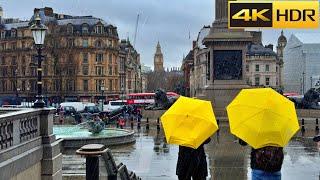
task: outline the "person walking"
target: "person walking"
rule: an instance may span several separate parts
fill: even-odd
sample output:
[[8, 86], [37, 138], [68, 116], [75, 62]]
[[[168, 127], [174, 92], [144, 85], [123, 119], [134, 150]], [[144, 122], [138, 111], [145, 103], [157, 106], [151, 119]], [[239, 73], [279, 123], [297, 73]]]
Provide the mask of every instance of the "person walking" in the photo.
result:
[[[252, 148], [251, 153], [250, 160], [250, 164], [252, 171], [252, 180], [281, 180], [281, 169], [283, 162], [284, 157], [283, 148], [281, 147], [267, 146], [262, 148], [256, 149]], [[239, 144], [243, 146], [247, 146], [247, 143], [240, 139], [239, 140]]]
[[191, 180], [191, 178], [194, 180], [205, 180], [208, 175], [207, 165], [205, 152], [204, 147], [204, 145], [209, 143], [211, 140], [211, 138], [208, 138], [205, 142], [200, 145], [197, 149], [195, 149], [188, 147], [183, 146], [179, 146], [179, 151], [177, 164], [176, 171], [176, 176], [177, 174], [179, 180]]

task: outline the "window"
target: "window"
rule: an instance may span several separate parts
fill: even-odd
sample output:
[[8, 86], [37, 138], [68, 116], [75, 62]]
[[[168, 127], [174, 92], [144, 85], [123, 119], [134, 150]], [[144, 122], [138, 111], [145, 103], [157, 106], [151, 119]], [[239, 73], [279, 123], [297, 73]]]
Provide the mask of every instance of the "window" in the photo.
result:
[[88, 41], [88, 39], [83, 39], [82, 42], [82, 46], [84, 47], [88, 47], [89, 46]]
[[67, 70], [67, 74], [70, 75], [75, 75], [75, 69], [73, 67], [69, 67]]
[[97, 25], [95, 28], [95, 32], [98, 34], [100, 34], [104, 33], [104, 27], [100, 25]]
[[83, 89], [84, 91], [88, 91], [89, 87], [88, 89], [88, 80], [83, 80]]
[[82, 34], [88, 34], [89, 33], [89, 29], [87, 24], [83, 24], [82, 29]]
[[120, 71], [123, 72], [125, 68], [125, 58], [122, 58], [121, 56], [120, 61]]
[[112, 66], [109, 65], [109, 75], [110, 75], [114, 74], [112, 72]]
[[104, 75], [103, 71], [103, 67], [101, 66], [96, 66], [96, 75]]
[[259, 65], [255, 65], [255, 68], [256, 72], [259, 72]]
[[105, 84], [104, 81], [105, 80], [96, 80], [96, 91], [99, 92], [101, 91], [101, 87], [100, 89], [101, 85]]
[[111, 47], [113, 46], [112, 41], [113, 40], [108, 40], [108, 46]]
[[74, 39], [68, 39], [67, 42], [67, 47], [73, 47], [74, 45]]
[[61, 80], [57, 79], [55, 80], [54, 81], [54, 87], [55, 91], [61, 91], [62, 90], [61, 85]]
[[12, 30], [11, 33], [11, 37], [16, 37], [17, 35], [17, 31], [16, 30]]
[[0, 87], [1, 91], [5, 92], [6, 90], [7, 92], [7, 84], [5, 80], [2, 80], [0, 85], [2, 85]]
[[73, 28], [72, 24], [68, 24], [67, 27], [67, 32], [68, 34], [72, 34], [73, 32]]
[[112, 64], [112, 58], [113, 60], [112, 55], [110, 52], [109, 57], [109, 64]]
[[21, 68], [21, 75], [24, 76], [26, 75], [26, 70], [24, 66], [22, 67]]
[[5, 57], [2, 57], [1, 60], [1, 65], [5, 65], [6, 64]]
[[25, 85], [26, 85], [25, 81], [21, 81], [21, 90], [24, 91], [25, 91]]
[[74, 91], [75, 89], [74, 82], [76, 81], [72, 80], [68, 80], [67, 83], [67, 87], [68, 91]]
[[268, 72], [269, 72], [269, 65], [268, 63], [265, 67], [265, 71]]
[[88, 75], [89, 73], [89, 67], [88, 66], [84, 66], [83, 65], [82, 70], [83, 75]]
[[249, 65], [246, 65], [246, 71], [249, 72]]
[[255, 77], [255, 86], [259, 86], [260, 84], [260, 77]]
[[31, 76], [36, 76], [37, 74], [37, 69], [34, 67], [32, 67], [30, 68]]
[[103, 59], [103, 54], [99, 53], [100, 54], [96, 54], [96, 62], [101, 63], [102, 63]]
[[6, 32], [5, 31], [1, 31], [1, 39], [4, 39], [5, 37]]
[[11, 43], [11, 48], [12, 50], [16, 50], [17, 48], [17, 44], [15, 43]]
[[109, 90], [112, 91], [113, 89], [113, 83], [112, 85], [113, 82], [110, 78], [109, 83]]
[[266, 76], [265, 81], [266, 86], [269, 86], [270, 84], [270, 79], [271, 78], [267, 77]]
[[43, 76], [48, 76], [48, 66], [46, 65], [44, 66], [43, 67]]
[[24, 49], [25, 47], [25, 42], [23, 40], [21, 43], [21, 48]]
[[131, 89], [131, 81], [129, 79], [128, 84], [128, 89]]
[[276, 72], [278, 72], [278, 66], [276, 66]]
[[95, 42], [95, 47], [98, 48], [102, 48], [102, 42], [99, 40]]
[[88, 53], [82, 53], [83, 60], [83, 64], [87, 64], [88, 62]]
[[11, 65], [17, 65], [16, 58], [17, 57], [13, 56], [12, 59]]
[[118, 69], [117, 66], [115, 66], [114, 71], [115, 75], [119, 74], [118, 73]]

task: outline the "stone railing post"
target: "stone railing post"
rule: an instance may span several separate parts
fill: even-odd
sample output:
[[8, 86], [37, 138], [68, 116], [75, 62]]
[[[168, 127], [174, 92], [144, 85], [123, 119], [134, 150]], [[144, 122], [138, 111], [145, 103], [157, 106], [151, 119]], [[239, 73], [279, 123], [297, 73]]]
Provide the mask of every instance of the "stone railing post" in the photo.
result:
[[53, 133], [53, 117], [55, 109], [45, 108], [41, 110], [40, 117], [40, 136], [42, 137], [43, 151], [43, 157], [41, 163], [42, 168], [41, 169], [41, 179], [44, 180], [62, 179], [62, 155], [60, 152], [60, 142], [62, 141], [56, 141], [55, 135]]

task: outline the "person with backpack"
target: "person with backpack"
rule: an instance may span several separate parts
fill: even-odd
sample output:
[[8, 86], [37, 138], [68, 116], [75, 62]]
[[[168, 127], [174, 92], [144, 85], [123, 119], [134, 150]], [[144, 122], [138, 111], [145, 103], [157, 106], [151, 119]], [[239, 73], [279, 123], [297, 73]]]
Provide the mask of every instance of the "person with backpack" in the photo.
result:
[[[284, 157], [283, 148], [281, 147], [269, 146], [268, 146], [257, 149], [252, 148], [251, 153], [250, 160], [250, 164], [252, 171], [252, 180], [281, 180], [281, 169], [283, 162]], [[239, 144], [245, 146], [247, 145], [247, 143], [240, 139], [239, 140]]]

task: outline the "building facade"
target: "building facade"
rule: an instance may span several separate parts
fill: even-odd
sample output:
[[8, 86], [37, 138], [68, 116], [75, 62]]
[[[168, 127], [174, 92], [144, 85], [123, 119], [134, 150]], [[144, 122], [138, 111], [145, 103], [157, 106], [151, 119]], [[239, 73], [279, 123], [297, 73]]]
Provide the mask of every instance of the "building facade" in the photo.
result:
[[248, 50], [246, 56], [246, 69], [245, 69], [247, 81], [248, 85], [252, 86], [263, 87], [271, 87], [277, 89], [280, 87], [279, 81], [280, 79], [280, 63], [276, 53], [273, 50], [273, 46], [269, 45], [265, 47], [261, 44], [253, 44], [249, 45]]
[[284, 50], [284, 58], [283, 56], [284, 64], [284, 87], [286, 92], [296, 92], [302, 94], [306, 93], [310, 88], [319, 87], [317, 86], [318, 78], [320, 75], [320, 65], [319, 61], [320, 53], [320, 39], [318, 38], [320, 35], [319, 33], [303, 33], [301, 34], [293, 34], [289, 39], [287, 45]]
[[154, 71], [159, 72], [163, 72], [164, 70], [163, 62], [164, 64], [163, 55], [161, 49], [160, 43], [158, 41], [156, 48], [156, 52], [154, 56]]
[[[59, 102], [69, 100], [91, 101], [93, 102], [103, 98], [115, 98], [120, 95], [121, 88], [120, 84], [119, 59], [121, 60], [119, 53], [119, 41], [117, 28], [99, 18], [88, 16], [73, 16], [54, 13], [52, 8], [35, 9], [35, 13], [39, 13], [43, 23], [48, 27], [43, 53], [45, 57], [43, 63], [43, 94], [48, 102]], [[11, 23], [1, 23], [0, 29], [0, 96], [19, 96], [25, 98], [34, 97], [36, 93], [37, 61], [32, 34], [29, 28], [30, 24], [33, 20], [33, 16], [30, 21], [22, 21]], [[129, 82], [133, 79], [138, 76], [133, 73], [124, 81]], [[101, 86], [104, 86], [104, 96], [102, 96]], [[128, 86], [129, 90], [133, 87]]]
[[204, 26], [200, 31], [198, 34], [197, 40], [193, 42], [194, 59], [193, 66], [190, 76], [190, 93], [191, 95], [196, 97], [203, 96], [203, 90], [208, 84], [207, 76], [208, 74], [208, 64], [210, 55], [210, 51], [202, 44], [203, 39], [207, 36], [210, 30], [210, 26]]
[[129, 40], [121, 40], [120, 45], [119, 61], [120, 63], [120, 86], [124, 92], [121, 92], [122, 94], [125, 93], [125, 94], [130, 93], [135, 93], [142, 92], [142, 79], [141, 72], [140, 55], [134, 48]]
[[190, 50], [187, 56], [183, 58], [181, 69], [183, 72], [183, 80], [184, 78], [183, 83], [184, 81], [183, 87], [185, 90], [185, 96], [193, 96], [193, 94], [191, 94], [191, 87], [193, 87], [195, 83], [194, 82], [196, 77], [192, 76], [191, 77], [193, 66], [194, 68], [194, 54], [193, 50]]

